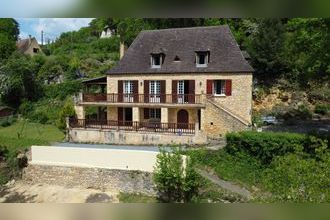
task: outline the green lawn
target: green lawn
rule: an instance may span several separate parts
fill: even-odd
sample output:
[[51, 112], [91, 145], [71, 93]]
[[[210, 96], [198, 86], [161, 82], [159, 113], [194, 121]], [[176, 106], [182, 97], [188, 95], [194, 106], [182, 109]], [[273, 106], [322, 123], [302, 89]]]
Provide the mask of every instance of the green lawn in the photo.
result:
[[38, 145], [49, 144], [53, 142], [62, 141], [64, 138], [64, 134], [56, 126], [52, 125], [47, 125], [35, 123], [25, 122], [27, 121], [20, 120], [10, 126], [6, 127], [0, 127], [0, 145], [7, 146], [9, 150], [13, 150], [19, 148], [24, 148], [28, 147], [32, 145]]

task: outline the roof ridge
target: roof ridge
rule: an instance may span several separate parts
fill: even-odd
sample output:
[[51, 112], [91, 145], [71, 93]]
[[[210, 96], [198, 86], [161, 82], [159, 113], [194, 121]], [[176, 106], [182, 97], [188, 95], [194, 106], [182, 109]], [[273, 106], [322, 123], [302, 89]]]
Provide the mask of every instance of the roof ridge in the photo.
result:
[[197, 29], [206, 29], [217, 28], [230, 27], [226, 24], [224, 25], [219, 25], [205, 26], [201, 26], [187, 27], [171, 28], [157, 29], [147, 30], [143, 30], [139, 32], [154, 32], [163, 31], [176, 30], [180, 30]]

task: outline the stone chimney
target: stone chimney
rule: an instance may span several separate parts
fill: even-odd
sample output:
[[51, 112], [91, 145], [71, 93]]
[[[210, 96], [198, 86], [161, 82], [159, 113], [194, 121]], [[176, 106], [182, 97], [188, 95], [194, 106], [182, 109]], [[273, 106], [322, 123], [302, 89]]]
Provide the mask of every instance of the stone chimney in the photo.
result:
[[124, 54], [126, 50], [126, 48], [124, 42], [121, 41], [120, 44], [120, 61], [124, 55]]

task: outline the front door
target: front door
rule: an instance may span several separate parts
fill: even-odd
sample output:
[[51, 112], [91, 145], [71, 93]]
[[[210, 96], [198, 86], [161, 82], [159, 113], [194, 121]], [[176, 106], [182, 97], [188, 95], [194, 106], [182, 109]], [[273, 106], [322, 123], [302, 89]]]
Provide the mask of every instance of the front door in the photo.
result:
[[177, 120], [178, 128], [183, 128], [181, 129], [188, 128], [189, 119], [189, 115], [187, 111], [183, 109], [182, 109], [178, 111], [177, 116]]

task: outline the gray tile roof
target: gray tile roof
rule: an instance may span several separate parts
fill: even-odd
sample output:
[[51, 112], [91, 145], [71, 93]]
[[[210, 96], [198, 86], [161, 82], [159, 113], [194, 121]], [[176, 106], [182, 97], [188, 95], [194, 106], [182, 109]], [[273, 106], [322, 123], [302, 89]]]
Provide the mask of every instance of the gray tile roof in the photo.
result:
[[[228, 26], [224, 25], [222, 26], [200, 27], [168, 29], [160, 30], [142, 31], [133, 42], [117, 65], [107, 72], [109, 74], [139, 73], [178, 73], [211, 72], [253, 72], [254, 70], [244, 58]], [[201, 68], [197, 68], [195, 62], [195, 51], [210, 51], [210, 61], [207, 67]], [[164, 62], [160, 69], [151, 68], [150, 59], [152, 53], [164, 53], [165, 57]], [[181, 61], [173, 62], [177, 55]]]

